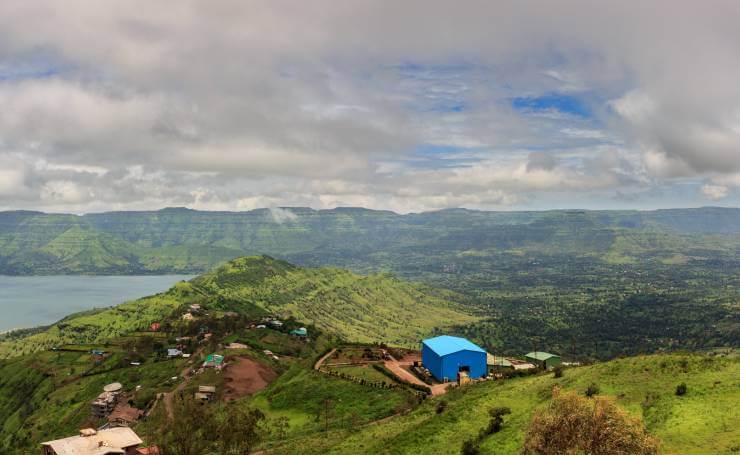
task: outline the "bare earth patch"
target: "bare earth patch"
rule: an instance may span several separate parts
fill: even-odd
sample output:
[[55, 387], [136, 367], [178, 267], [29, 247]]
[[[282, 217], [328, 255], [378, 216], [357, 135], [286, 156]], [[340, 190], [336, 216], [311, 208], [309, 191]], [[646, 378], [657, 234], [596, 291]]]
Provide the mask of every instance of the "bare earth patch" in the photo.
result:
[[229, 401], [247, 395], [253, 394], [263, 389], [277, 378], [277, 374], [271, 369], [247, 357], [236, 357], [229, 359], [229, 364], [225, 369], [223, 373], [224, 381], [224, 400]]

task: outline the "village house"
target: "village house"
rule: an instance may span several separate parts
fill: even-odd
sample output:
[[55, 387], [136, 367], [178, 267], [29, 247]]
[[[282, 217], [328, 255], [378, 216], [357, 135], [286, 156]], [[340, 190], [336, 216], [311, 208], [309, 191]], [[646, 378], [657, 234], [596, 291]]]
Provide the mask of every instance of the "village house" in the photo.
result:
[[134, 431], [127, 427], [117, 427], [97, 431], [89, 428], [81, 430], [79, 435], [66, 438], [42, 443], [43, 455], [137, 455], [137, 447], [143, 442]]
[[214, 354], [209, 354], [203, 364], [203, 368], [212, 368], [221, 369], [223, 365], [224, 358], [222, 355]]
[[216, 386], [199, 386], [198, 391], [194, 395], [195, 400], [207, 401], [211, 401], [215, 394], [216, 390]]
[[105, 386], [102, 393], [91, 403], [91, 411], [92, 415], [98, 418], [105, 418], [113, 411], [118, 401], [118, 397], [123, 386], [119, 383], [113, 383]]

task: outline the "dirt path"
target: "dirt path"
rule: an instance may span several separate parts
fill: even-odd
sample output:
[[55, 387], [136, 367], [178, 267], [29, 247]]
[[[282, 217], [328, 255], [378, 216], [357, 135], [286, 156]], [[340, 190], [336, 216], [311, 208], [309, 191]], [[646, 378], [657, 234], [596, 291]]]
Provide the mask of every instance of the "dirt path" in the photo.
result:
[[180, 375], [183, 379], [172, 392], [166, 392], [159, 395], [163, 397], [165, 409], [168, 417], [168, 419], [172, 420], [174, 415], [173, 412], [173, 399], [175, 395], [180, 393], [186, 386], [189, 381], [189, 373], [191, 366], [189, 365], [181, 371]]
[[399, 377], [413, 384], [424, 386], [430, 388], [433, 396], [438, 396], [446, 393], [446, 389], [454, 383], [446, 383], [431, 385], [426, 384], [413, 374], [403, 367], [412, 365], [414, 363], [410, 361], [399, 361], [391, 357], [391, 360], [385, 361], [385, 366], [392, 372]]
[[336, 351], [336, 348], [332, 348], [328, 353], [323, 356], [315, 363], [314, 368], [315, 370], [319, 370], [321, 366], [322, 366], [326, 359], [333, 355]]

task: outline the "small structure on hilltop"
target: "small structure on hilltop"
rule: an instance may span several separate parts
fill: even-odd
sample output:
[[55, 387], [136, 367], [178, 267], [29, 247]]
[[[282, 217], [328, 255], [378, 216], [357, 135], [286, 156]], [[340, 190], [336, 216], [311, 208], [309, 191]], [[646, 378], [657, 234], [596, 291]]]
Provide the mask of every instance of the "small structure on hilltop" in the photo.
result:
[[465, 378], [475, 379], [483, 377], [487, 374], [486, 353], [483, 349], [466, 339], [444, 335], [422, 341], [422, 363], [437, 380], [444, 382]]
[[91, 412], [94, 417], [99, 418], [105, 418], [113, 411], [118, 401], [118, 397], [122, 389], [122, 385], [116, 382], [104, 386], [103, 391], [91, 404]]
[[525, 355], [525, 357], [527, 360], [543, 370], [549, 370], [562, 363], [561, 358], [557, 355], [545, 352], [531, 352]]
[[194, 393], [194, 398], [198, 400], [205, 401], [211, 401], [215, 395], [216, 391], [216, 386], [198, 386], [198, 392]]
[[203, 364], [203, 368], [213, 368], [220, 369], [223, 367], [224, 357], [218, 354], [209, 354], [206, 358], [205, 362]]
[[43, 455], [136, 455], [138, 446], [143, 442], [134, 431], [127, 427], [117, 427], [98, 431], [89, 428], [81, 430], [79, 435], [57, 440], [44, 442], [42, 444]]
[[167, 356], [170, 358], [182, 356], [183, 352], [181, 350], [173, 348], [168, 348], [167, 351]]
[[290, 334], [297, 337], [302, 338], [308, 337], [308, 333], [306, 328], [304, 327], [300, 327], [300, 328], [290, 331]]

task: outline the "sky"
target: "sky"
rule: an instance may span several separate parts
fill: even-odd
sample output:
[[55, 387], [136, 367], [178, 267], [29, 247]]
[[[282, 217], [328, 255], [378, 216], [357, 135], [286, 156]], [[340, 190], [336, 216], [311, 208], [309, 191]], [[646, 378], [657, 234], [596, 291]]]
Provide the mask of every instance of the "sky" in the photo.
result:
[[455, 207], [491, 210], [534, 210], [558, 208], [627, 209], [740, 205], [740, 2], [734, 1], [448, 1], [322, 0], [300, 1], [150, 1], [6, 0], [0, 3], [0, 210], [24, 209], [76, 213], [183, 206], [206, 210], [247, 210], [264, 207], [305, 206], [316, 208], [358, 206], [406, 213]]

